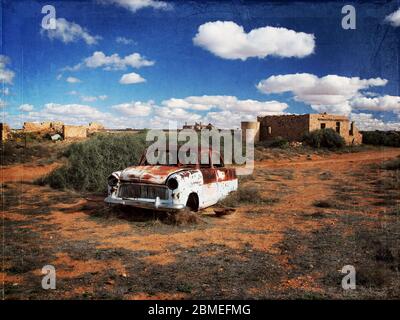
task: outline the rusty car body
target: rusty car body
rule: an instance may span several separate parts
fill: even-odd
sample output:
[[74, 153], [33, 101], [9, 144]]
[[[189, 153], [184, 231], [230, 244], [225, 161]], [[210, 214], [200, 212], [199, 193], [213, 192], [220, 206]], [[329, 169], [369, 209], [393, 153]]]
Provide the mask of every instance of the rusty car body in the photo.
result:
[[[225, 167], [222, 157], [214, 152], [210, 148], [205, 150], [198, 150], [203, 156], [208, 157], [208, 164], [204, 165], [199, 163], [187, 165], [179, 163], [172, 165], [154, 165], [148, 164], [144, 155], [142, 157], [138, 166], [131, 166], [121, 171], [117, 171], [111, 174], [108, 179], [108, 195], [104, 202], [111, 204], [117, 204], [127, 206], [159, 210], [179, 210], [187, 208], [194, 211], [216, 204], [220, 200], [227, 196], [231, 192], [237, 190], [238, 186], [238, 181], [235, 169]], [[218, 156], [220, 160], [218, 164], [213, 163], [214, 158]]]

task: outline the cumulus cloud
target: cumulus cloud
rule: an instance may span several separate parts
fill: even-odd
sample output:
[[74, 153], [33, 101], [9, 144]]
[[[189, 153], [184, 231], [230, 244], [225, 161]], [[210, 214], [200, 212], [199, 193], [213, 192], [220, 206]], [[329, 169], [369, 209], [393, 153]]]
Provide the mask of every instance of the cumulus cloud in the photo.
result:
[[41, 34], [46, 34], [50, 40], [56, 39], [62, 41], [63, 43], [67, 43], [76, 42], [82, 39], [86, 44], [91, 45], [97, 44], [101, 37], [92, 35], [84, 28], [78, 24], [73, 22], [70, 22], [63, 18], [56, 18], [56, 29], [41, 29]]
[[368, 97], [360, 96], [362, 97], [357, 97], [350, 102], [350, 105], [355, 109], [365, 110], [378, 111], [392, 111], [400, 114], [400, 97], [396, 96], [384, 95], [385, 96]]
[[48, 103], [44, 105], [44, 108], [39, 112], [43, 115], [52, 116], [78, 117], [82, 117], [82, 119], [98, 120], [103, 119], [103, 120], [107, 119], [107, 114], [104, 113], [93, 107], [88, 105], [74, 104], [66, 104]]
[[218, 109], [254, 113], [282, 113], [288, 106], [287, 104], [275, 101], [260, 101], [248, 99], [244, 100], [240, 100], [234, 96], [211, 96], [205, 95], [203, 96], [191, 96], [181, 99], [173, 98], [163, 101], [161, 105], [171, 108], [175, 108], [188, 109], [202, 111], [209, 110], [213, 108]]
[[113, 109], [116, 110], [121, 113], [128, 116], [135, 116], [144, 117], [149, 115], [152, 111], [154, 106], [154, 102], [152, 101], [145, 102], [135, 101], [137, 102], [133, 101], [129, 103], [125, 103], [112, 106]]
[[399, 27], [400, 25], [400, 8], [397, 10], [385, 17], [385, 22], [389, 23], [394, 27]]
[[124, 45], [135, 44], [134, 40], [124, 37], [117, 37], [116, 40], [117, 43], [124, 44]]
[[23, 104], [19, 106], [19, 110], [26, 112], [29, 112], [33, 110], [34, 108], [34, 106], [30, 104]]
[[124, 84], [134, 84], [146, 82], [147, 81], [138, 74], [133, 72], [132, 73], [124, 74], [119, 81], [119, 83]]
[[379, 78], [361, 79], [358, 77], [346, 77], [335, 75], [328, 75], [320, 78], [315, 75], [306, 73], [298, 73], [296, 74], [278, 75], [270, 77], [259, 82], [257, 86], [258, 90], [265, 94], [276, 93], [293, 92], [295, 100], [309, 104], [315, 110], [322, 112], [326, 112], [348, 114], [351, 112], [351, 108], [350, 100], [361, 95], [360, 90], [376, 86], [385, 86], [388, 80]]
[[109, 56], [100, 51], [95, 51], [92, 56], [86, 58], [80, 63], [72, 67], [66, 67], [62, 70], [67, 71], [77, 71], [83, 67], [94, 68], [102, 68], [107, 71], [120, 70], [125, 70], [127, 67], [138, 68], [154, 65], [155, 62], [147, 59], [138, 53], [133, 53], [122, 58], [116, 53]]
[[[176, 120], [180, 125], [183, 121], [191, 122], [198, 121], [209, 122], [214, 124], [221, 128], [225, 128], [240, 127], [240, 121], [254, 121], [258, 115], [264, 115], [283, 114], [284, 110], [288, 108], [288, 104], [275, 101], [260, 101], [248, 99], [241, 100], [234, 96], [225, 96], [221, 95], [211, 96], [206, 95], [202, 96], [191, 96], [184, 98], [172, 98], [161, 102], [162, 106], [157, 109], [155, 113], [161, 118], [169, 120]], [[205, 115], [198, 114], [198, 112], [206, 112]]]
[[198, 32], [193, 39], [194, 44], [201, 47], [219, 57], [226, 59], [238, 59], [245, 60], [252, 57], [263, 58], [270, 56], [303, 58], [313, 53], [315, 46], [315, 39], [314, 35], [287, 29], [282, 27], [272, 27], [268, 26], [251, 30], [248, 34], [243, 27], [231, 21], [216, 21], [214, 22], [208, 22], [199, 26]]
[[372, 114], [364, 113], [352, 113], [350, 116], [351, 120], [354, 121], [358, 128], [361, 130], [369, 131], [374, 130], [399, 130], [400, 126], [400, 122], [396, 122], [392, 121], [388, 122], [385, 122], [380, 119], [378, 119], [374, 118]]
[[134, 13], [139, 10], [142, 9], [146, 8], [150, 8], [162, 10], [170, 10], [172, 7], [172, 5], [168, 3], [163, 1], [151, 0], [99, 0], [100, 3], [109, 4], [113, 4], [124, 8], [129, 10]]
[[7, 56], [3, 55], [0, 55], [0, 81], [3, 83], [8, 84], [12, 84], [13, 79], [15, 75], [15, 73], [7, 68], [7, 66], [10, 62], [10, 60]]
[[72, 77], [70, 76], [66, 78], [66, 81], [69, 83], [80, 83], [81, 81], [81, 80], [75, 77]]

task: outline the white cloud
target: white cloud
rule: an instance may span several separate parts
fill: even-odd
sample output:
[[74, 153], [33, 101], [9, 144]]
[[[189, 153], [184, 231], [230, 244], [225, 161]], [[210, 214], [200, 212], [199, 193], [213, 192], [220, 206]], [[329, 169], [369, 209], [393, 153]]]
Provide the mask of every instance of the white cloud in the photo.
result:
[[132, 101], [132, 102], [112, 106], [112, 108], [125, 115], [130, 116], [135, 116], [144, 117], [149, 115], [152, 111], [154, 106], [154, 102], [153, 101], [143, 102], [138, 101], [136, 102]]
[[62, 71], [77, 71], [83, 67], [94, 68], [102, 68], [107, 71], [120, 70], [125, 70], [127, 67], [138, 68], [155, 65], [155, 62], [147, 59], [138, 53], [133, 53], [122, 58], [116, 53], [109, 56], [100, 51], [95, 51], [93, 55], [85, 59], [80, 63], [72, 67], [65, 67]]
[[5, 88], [1, 90], [2, 94], [5, 96], [11, 95], [10, 94], [10, 89], [7, 87], [5, 87]]
[[203, 48], [211, 52], [216, 56], [227, 59], [238, 59], [245, 60], [252, 57], [263, 58], [268, 56], [289, 57], [294, 57], [301, 58], [309, 55], [314, 52], [315, 44], [314, 35], [287, 29], [282, 27], [272, 27], [268, 26], [251, 30], [248, 34], [243, 27], [231, 21], [216, 21], [214, 22], [208, 22], [199, 26], [197, 35], [193, 38], [194, 44]]
[[93, 102], [97, 101], [98, 98], [94, 96], [81, 96], [81, 100], [84, 102]]
[[392, 111], [400, 114], [400, 97], [396, 96], [384, 95], [385, 96], [369, 97], [365, 97], [363, 96], [357, 97], [350, 102], [350, 105], [355, 109], [363, 110], [380, 111]]
[[147, 81], [138, 74], [133, 72], [132, 73], [124, 74], [119, 81], [119, 83], [124, 84], [134, 84], [146, 82]]
[[[182, 99], [174, 98], [162, 101], [162, 107], [158, 108], [155, 113], [161, 119], [165, 119], [164, 122], [170, 120], [178, 121], [178, 123], [200, 121], [214, 124], [220, 128], [227, 128], [240, 127], [240, 121], [254, 121], [258, 115], [264, 115], [283, 114], [288, 105], [277, 101], [260, 101], [248, 99], [244, 100], [240, 100], [234, 96], [190, 96]], [[204, 117], [195, 112], [208, 111]]]
[[281, 103], [276, 101], [260, 101], [248, 99], [246, 100], [240, 100], [234, 96], [209, 96], [205, 95], [203, 96], [190, 96], [183, 99], [171, 98], [162, 102], [163, 105], [172, 109], [175, 108], [188, 109], [201, 111], [213, 109], [228, 110], [242, 112], [247, 112], [252, 114], [259, 113], [281, 113], [289, 106], [285, 103]]
[[10, 62], [10, 59], [6, 56], [4, 55], [0, 55], [0, 82], [8, 84], [12, 84], [12, 81], [15, 75], [16, 74], [12, 71], [6, 68], [7, 64], [11, 63]]
[[328, 75], [320, 78], [312, 74], [304, 73], [291, 74], [272, 76], [259, 82], [257, 88], [262, 92], [267, 94], [276, 93], [292, 92], [296, 101], [303, 102], [310, 105], [312, 109], [322, 112], [349, 114], [351, 110], [350, 100], [361, 95], [360, 90], [366, 89], [370, 87], [386, 85], [387, 80], [379, 78], [361, 79], [358, 77], [346, 77], [334, 75]]
[[80, 97], [83, 102], [94, 102], [98, 100], [102, 100], [103, 101], [107, 99], [109, 97], [106, 95], [100, 95], [98, 96], [82, 96]]
[[70, 77], [72, 76], [68, 77], [67, 77], [66, 81], [69, 83], [80, 83], [81, 81], [81, 80], [75, 77]]
[[78, 95], [79, 93], [77, 91], [73, 90], [71, 91], [70, 91], [66, 94], [73, 95]]
[[63, 18], [57, 18], [56, 21], [56, 29], [41, 29], [41, 34], [46, 34], [51, 40], [55, 39], [60, 40], [64, 43], [76, 42], [79, 40], [83, 40], [86, 44], [90, 45], [97, 44], [101, 37], [99, 36], [94, 36], [89, 33], [86, 29], [81, 27], [78, 23], [70, 22]]
[[168, 2], [153, 0], [99, 0], [99, 2], [107, 4], [114, 4], [129, 10], [134, 13], [140, 9], [149, 8], [164, 10], [170, 10], [172, 7], [172, 5], [167, 3]]
[[369, 131], [374, 130], [399, 130], [400, 128], [400, 122], [395, 122], [393, 121], [389, 122], [385, 122], [379, 119], [374, 118], [372, 114], [362, 113], [352, 113], [350, 116], [351, 120], [355, 122], [356, 126], [361, 130]]
[[0, 108], [2, 108], [8, 105], [7, 102], [3, 101], [5, 100], [0, 99]]
[[400, 8], [397, 10], [385, 17], [385, 21], [389, 23], [394, 27], [399, 27], [400, 25]]
[[29, 112], [33, 110], [34, 108], [34, 106], [30, 104], [23, 104], [19, 106], [19, 110], [26, 112]]
[[67, 104], [47, 103], [44, 108], [40, 113], [50, 115], [71, 116], [82, 117], [86, 119], [102, 119], [106, 117], [106, 114], [100, 111], [93, 107], [87, 105], [73, 104]]
[[117, 37], [116, 40], [117, 43], [125, 44], [123, 45], [135, 44], [134, 40], [124, 37]]

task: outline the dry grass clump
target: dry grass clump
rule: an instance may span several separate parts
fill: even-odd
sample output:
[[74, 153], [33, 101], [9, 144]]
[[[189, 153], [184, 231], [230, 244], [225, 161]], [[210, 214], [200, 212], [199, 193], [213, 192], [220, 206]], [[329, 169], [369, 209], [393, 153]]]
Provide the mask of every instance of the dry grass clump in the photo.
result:
[[219, 203], [223, 206], [230, 207], [237, 207], [243, 204], [270, 205], [279, 202], [279, 198], [269, 198], [262, 195], [261, 188], [257, 186], [253, 186], [241, 185], [236, 192], [233, 192], [230, 194]]
[[381, 164], [381, 168], [387, 170], [400, 170], [400, 157], [397, 157], [397, 158], [384, 162]]
[[183, 209], [185, 210], [181, 210], [174, 212], [168, 213], [166, 218], [163, 222], [167, 224], [170, 224], [180, 226], [191, 225], [200, 223], [201, 219], [200, 219], [198, 214], [187, 209]]

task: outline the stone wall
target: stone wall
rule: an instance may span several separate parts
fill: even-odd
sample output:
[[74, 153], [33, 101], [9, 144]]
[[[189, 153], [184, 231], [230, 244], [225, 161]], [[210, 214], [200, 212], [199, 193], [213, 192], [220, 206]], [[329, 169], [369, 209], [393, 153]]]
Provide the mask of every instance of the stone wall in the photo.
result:
[[87, 128], [88, 129], [88, 133], [91, 133], [105, 130], [105, 128], [102, 124], [94, 122], [93, 122], [89, 123], [89, 124]]
[[43, 123], [35, 122], [24, 122], [23, 129], [24, 132], [37, 132], [46, 131], [50, 131], [51, 127], [51, 123], [49, 122], [41, 122]]
[[300, 141], [305, 133], [309, 132], [309, 115], [308, 114], [304, 115], [291, 115], [269, 116], [261, 116], [257, 118], [260, 123], [260, 140], [269, 140], [277, 137], [281, 137], [286, 139], [289, 141]]
[[85, 138], [87, 137], [87, 126], [80, 126], [64, 125], [63, 128], [63, 138], [66, 139]]
[[[354, 124], [354, 122], [350, 122], [346, 116], [323, 114], [288, 115], [274, 116], [261, 116], [257, 119], [260, 124], [259, 137], [261, 141], [268, 140], [278, 137], [282, 137], [290, 141], [301, 141], [304, 134], [316, 130], [324, 128], [331, 128], [340, 134], [348, 145], [353, 144], [362, 144], [362, 136]], [[246, 121], [241, 124], [246, 126]]]
[[340, 134], [348, 145], [353, 144], [362, 144], [362, 136], [358, 130], [355, 126], [354, 122], [350, 122], [348, 118], [344, 116], [325, 114], [310, 114], [310, 131], [316, 130], [324, 128], [330, 128], [334, 130]]

